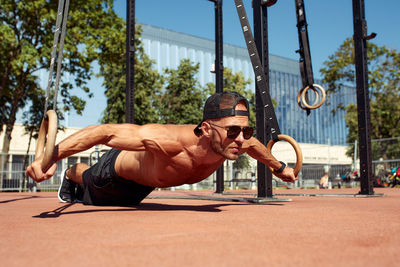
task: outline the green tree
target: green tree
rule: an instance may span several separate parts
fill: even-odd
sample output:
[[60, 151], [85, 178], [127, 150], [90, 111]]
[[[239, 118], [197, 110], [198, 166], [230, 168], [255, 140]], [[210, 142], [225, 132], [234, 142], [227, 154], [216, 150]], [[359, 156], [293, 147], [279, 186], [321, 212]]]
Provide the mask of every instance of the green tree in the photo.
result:
[[160, 123], [177, 124], [198, 124], [202, 117], [203, 106], [208, 93], [209, 92], [201, 87], [196, 77], [199, 69], [199, 63], [194, 64], [188, 59], [182, 59], [177, 69], [173, 69], [167, 68], [164, 70], [165, 88], [162, 92], [160, 99]]
[[246, 154], [241, 154], [237, 160], [233, 162], [233, 168], [237, 170], [246, 169], [250, 168], [251, 166], [249, 156]]
[[[126, 29], [126, 22], [119, 18], [114, 20], [114, 30], [110, 32], [109, 37], [104, 39], [101, 46], [103, 53], [99, 56], [100, 70], [100, 74], [104, 79], [103, 85], [106, 89], [105, 94], [107, 98], [107, 105], [103, 113], [102, 123], [120, 123], [125, 122], [126, 104], [126, 95], [125, 91], [126, 85], [126, 64], [125, 51]], [[161, 75], [157, 71], [153, 69], [154, 61], [149, 58], [145, 53], [141, 42], [139, 38], [142, 32], [140, 25], [136, 25], [135, 38], [135, 63], [134, 68], [135, 72], [134, 79], [134, 110], [135, 124], [158, 123], [159, 95], [163, 80]]]
[[[40, 80], [38, 76], [49, 68], [55, 25], [58, 1], [38, 0], [25, 1], [17, 0], [2, 0], [0, 12], [0, 108], [0, 118], [1, 126], [6, 125], [2, 152], [8, 153], [11, 136], [17, 113], [20, 109], [41, 98], [44, 92], [40, 87]], [[62, 79], [60, 88], [64, 111], [74, 109], [80, 114], [84, 108], [86, 101], [70, 93], [73, 87], [79, 87], [91, 97], [90, 91], [86, 84], [93, 74], [92, 63], [97, 59], [100, 52], [100, 41], [108, 36], [113, 24], [113, 18], [117, 18], [113, 9], [113, 0], [77, 0], [70, 3], [63, 57], [63, 67], [62, 72], [71, 74], [69, 79]]]
[[[371, 125], [371, 139], [380, 139], [400, 136], [400, 111], [398, 103], [400, 102], [400, 54], [395, 50], [391, 49], [368, 42], [367, 45], [368, 70], [370, 101]], [[334, 92], [340, 90], [342, 87], [347, 85], [355, 87], [354, 45], [352, 39], [349, 38], [341, 45], [334, 55], [330, 56], [328, 61], [324, 62], [325, 67], [320, 70], [324, 77], [323, 82], [328, 84], [328, 92]], [[374, 159], [382, 158], [387, 159], [400, 156], [399, 142], [373, 142], [373, 155]], [[346, 107], [338, 107], [346, 110], [345, 120], [349, 130], [347, 139], [348, 143], [353, 144], [358, 138], [358, 129], [357, 108], [355, 104], [351, 104]], [[353, 156], [354, 145], [350, 146], [347, 155]]]

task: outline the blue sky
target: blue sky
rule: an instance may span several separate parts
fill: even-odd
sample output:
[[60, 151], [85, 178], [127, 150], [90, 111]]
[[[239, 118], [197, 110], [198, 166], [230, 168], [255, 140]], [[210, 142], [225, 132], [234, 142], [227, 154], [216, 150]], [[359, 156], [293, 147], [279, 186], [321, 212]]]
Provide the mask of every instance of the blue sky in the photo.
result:
[[[337, 49], [344, 40], [353, 35], [352, 0], [304, 0], [307, 20], [312, 62], [315, 78], [321, 78], [319, 71], [323, 64]], [[214, 3], [207, 0], [135, 0], [135, 13], [137, 22], [160, 27], [200, 37], [214, 40]], [[268, 9], [269, 37], [269, 50], [272, 54], [298, 60], [299, 56], [295, 52], [299, 46], [298, 41], [294, 0], [278, 0], [276, 4]], [[383, 45], [400, 51], [400, 0], [365, 0], [365, 9], [368, 33], [377, 32], [377, 37], [372, 41], [379, 45]], [[100, 117], [100, 113], [104, 108], [106, 102], [100, 80], [94, 80], [89, 83], [94, 90], [95, 95], [94, 99], [88, 99], [88, 104], [83, 117], [73, 114], [69, 115], [69, 126], [83, 127], [92, 124], [97, 124]], [[223, 41], [230, 44], [245, 47], [244, 41], [233, 0], [223, 0]], [[115, 10], [121, 17], [126, 18], [126, 0], [115, 0]], [[244, 0], [247, 13], [250, 23], [252, 23], [252, 15], [251, 0]]]
[[[315, 75], [319, 77], [319, 70], [329, 55], [333, 54], [345, 38], [353, 36], [352, 0], [305, 0], [305, 6], [312, 58]], [[207, 0], [135, 0], [137, 22], [157, 26], [180, 32], [210, 39], [214, 39], [214, 3]], [[299, 55], [294, 52], [298, 49], [298, 41], [294, 0], [278, 0], [276, 4], [268, 9], [269, 37], [269, 49], [271, 54], [282, 56], [297, 60]], [[373, 41], [379, 45], [384, 45], [400, 50], [400, 0], [365, 0], [365, 7], [368, 32], [377, 32], [377, 36]], [[227, 43], [244, 47], [245, 45], [233, 0], [223, 0], [223, 41]], [[126, 18], [126, 0], [115, 0], [115, 11], [122, 17]], [[252, 24], [252, 15], [251, 0], [244, 0], [249, 20]]]

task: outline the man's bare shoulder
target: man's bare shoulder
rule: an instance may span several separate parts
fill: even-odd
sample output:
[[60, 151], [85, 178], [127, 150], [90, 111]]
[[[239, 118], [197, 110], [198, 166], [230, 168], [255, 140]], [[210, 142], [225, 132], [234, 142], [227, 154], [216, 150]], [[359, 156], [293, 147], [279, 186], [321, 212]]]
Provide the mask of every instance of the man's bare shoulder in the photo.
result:
[[184, 125], [164, 124], [148, 124], [141, 126], [140, 133], [143, 135], [148, 135], [149, 137], [153, 135], [157, 136], [160, 135], [165, 137], [169, 136], [171, 138], [175, 139], [179, 139], [186, 136], [194, 136], [194, 132], [193, 131], [196, 126], [194, 125]]
[[196, 126], [194, 125], [184, 125], [162, 124], [149, 124], [141, 126], [140, 133], [141, 137], [146, 141], [144, 142], [154, 141], [161, 145], [170, 147], [171, 146], [186, 146], [195, 144], [198, 140], [193, 131]]

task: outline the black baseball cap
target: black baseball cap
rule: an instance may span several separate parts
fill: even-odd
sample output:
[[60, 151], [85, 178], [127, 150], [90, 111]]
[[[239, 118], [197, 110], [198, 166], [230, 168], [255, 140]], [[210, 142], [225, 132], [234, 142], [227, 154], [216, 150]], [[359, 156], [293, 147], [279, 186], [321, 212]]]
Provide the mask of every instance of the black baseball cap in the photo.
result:
[[[194, 133], [198, 136], [200, 136], [202, 132], [201, 129], [202, 122], [208, 119], [214, 119], [231, 116], [249, 116], [249, 105], [248, 101], [245, 97], [240, 94], [235, 92], [225, 91], [226, 92], [217, 93], [209, 97], [206, 102], [204, 107], [203, 114], [203, 119], [197, 126], [194, 130]], [[247, 111], [241, 110], [235, 110], [237, 104], [241, 101], [245, 103]]]

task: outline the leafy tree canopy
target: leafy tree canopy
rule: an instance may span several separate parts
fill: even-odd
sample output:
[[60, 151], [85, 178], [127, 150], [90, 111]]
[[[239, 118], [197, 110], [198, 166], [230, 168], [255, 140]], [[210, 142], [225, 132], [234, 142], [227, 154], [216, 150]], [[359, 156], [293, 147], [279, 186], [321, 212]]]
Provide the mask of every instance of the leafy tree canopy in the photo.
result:
[[[371, 139], [378, 139], [396, 137], [400, 137], [400, 110], [399, 106], [400, 100], [400, 53], [395, 50], [391, 49], [368, 42], [367, 45], [368, 70], [370, 103], [371, 123]], [[340, 90], [343, 86], [348, 85], [355, 87], [354, 45], [352, 39], [347, 39], [339, 48], [335, 54], [329, 57], [328, 61], [324, 62], [324, 67], [320, 70], [324, 77], [323, 82], [328, 84], [328, 91], [332, 92]], [[400, 158], [400, 152], [399, 141], [394, 142], [377, 142], [373, 143], [373, 155], [374, 159], [387, 159], [395, 157]], [[346, 107], [341, 107], [346, 110], [346, 115], [345, 120], [349, 130], [347, 141], [352, 144], [358, 137], [358, 131], [357, 108], [355, 104], [351, 104]], [[349, 146], [348, 155], [352, 156], [355, 147]]]
[[166, 84], [161, 96], [160, 99], [161, 106], [160, 111], [160, 123], [177, 124], [198, 124], [203, 115], [203, 106], [208, 93], [208, 90], [201, 87], [197, 79], [197, 75], [199, 70], [199, 63], [195, 64], [188, 59], [183, 59], [176, 70], [168, 68], [164, 69], [164, 75]]
[[[29, 1], [13, 0], [2, 0], [0, 12], [0, 126], [6, 125], [6, 133], [3, 148], [3, 153], [8, 151], [11, 134], [17, 113], [20, 109], [33, 102], [36, 106], [38, 101], [43, 101], [44, 90], [41, 88], [39, 75], [48, 70], [53, 42], [58, 5], [58, 0], [33, 0]], [[112, 9], [113, 5], [113, 0], [77, 0], [70, 3], [63, 57], [62, 73], [68, 73], [69, 77], [63, 77], [60, 86], [60, 93], [64, 111], [74, 109], [80, 114], [85, 106], [85, 101], [79, 97], [71, 94], [71, 89], [76, 86], [91, 96], [90, 90], [85, 84], [93, 76], [92, 63], [97, 60], [102, 51], [101, 45], [114, 29], [114, 22], [119, 19]], [[28, 118], [29, 123], [40, 124], [40, 120], [35, 122]], [[45, 103], [40, 103], [43, 107]], [[34, 116], [38, 118], [43, 116]]]
[[[103, 113], [102, 123], [121, 123], [125, 122], [126, 104], [126, 56], [125, 58], [126, 23], [122, 20], [114, 21], [114, 31], [111, 32], [109, 38], [105, 39], [101, 46], [103, 51], [99, 58], [99, 62], [101, 67], [100, 74], [104, 79], [105, 94], [107, 98], [107, 105]], [[153, 69], [154, 63], [144, 52], [140, 37], [142, 31], [140, 25], [136, 25], [135, 38], [135, 63], [134, 68], [135, 72], [134, 79], [134, 111], [135, 123], [139, 125], [158, 122], [159, 118], [158, 112], [159, 108], [159, 96], [161, 88], [163, 84], [163, 78], [157, 71]]]

